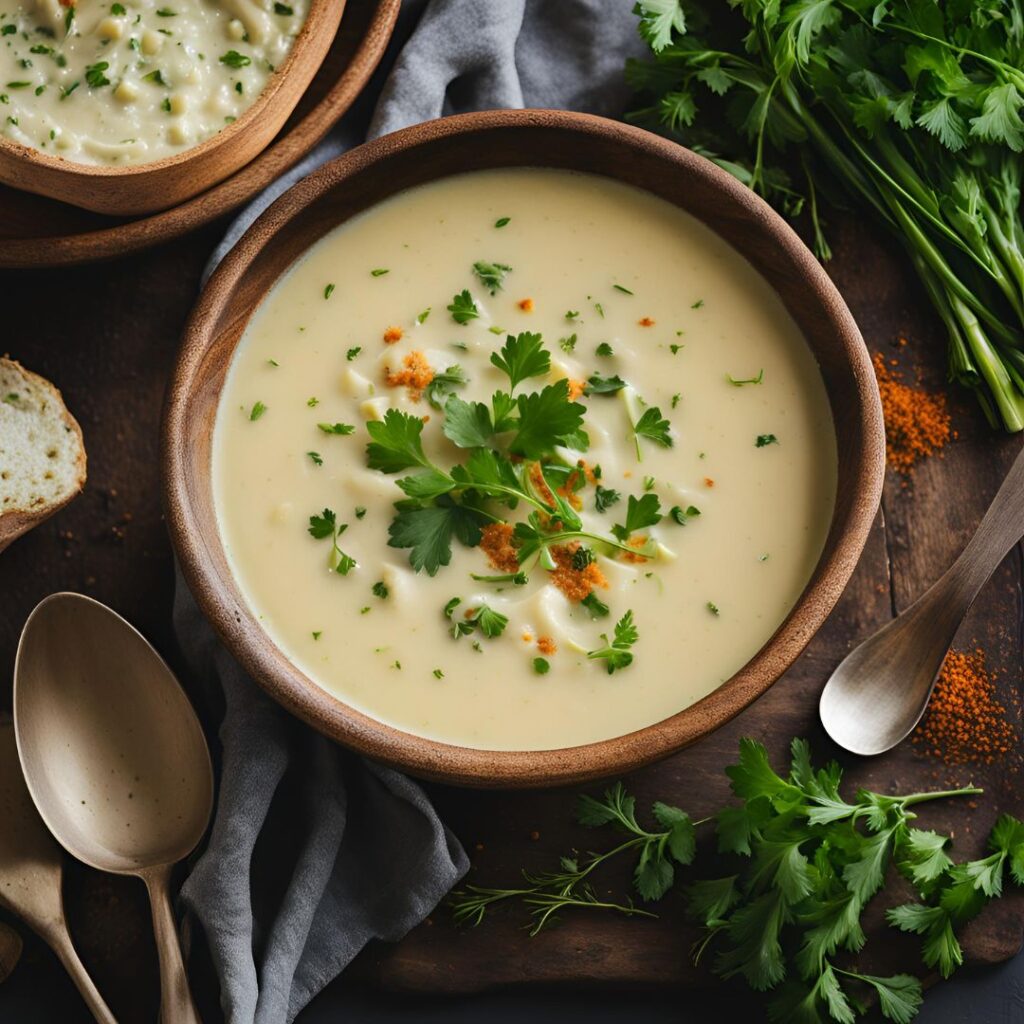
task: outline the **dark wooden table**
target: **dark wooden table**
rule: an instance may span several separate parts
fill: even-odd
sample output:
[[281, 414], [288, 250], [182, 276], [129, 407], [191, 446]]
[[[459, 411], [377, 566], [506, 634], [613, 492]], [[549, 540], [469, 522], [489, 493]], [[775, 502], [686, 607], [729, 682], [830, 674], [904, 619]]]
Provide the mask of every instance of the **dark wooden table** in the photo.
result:
[[[4, 313], [0, 348], [57, 383], [83, 427], [89, 454], [89, 486], [69, 508], [0, 555], [0, 709], [9, 709], [11, 668], [20, 627], [37, 600], [56, 590], [78, 590], [104, 601], [132, 620], [181, 671], [171, 627], [173, 563], [159, 502], [158, 429], [163, 390], [205, 262], [223, 227], [215, 225], [194, 236], [120, 262], [63, 271], [7, 272], [0, 277]], [[808, 735], [821, 757], [833, 755], [813, 716], [816, 695], [828, 673], [849, 647], [905, 605], [948, 564], [970, 534], [1018, 447], [1018, 440], [992, 434], [969, 399], [957, 394], [951, 402], [958, 439], [941, 458], [924, 461], [909, 481], [890, 474], [881, 513], [854, 581], [839, 608], [794, 669], [759, 702], [707, 742], [629, 779], [644, 800], [662, 797], [701, 810], [701, 801], [721, 800], [721, 768], [731, 760], [737, 736], [752, 733], [766, 739], [777, 757], [791, 735]], [[507, 914], [470, 935], [453, 931], [443, 910], [396, 948], [370, 950], [356, 966], [362, 976], [395, 988], [454, 990], [521, 981], [600, 978], [606, 982], [693, 984], [677, 905], [668, 905], [661, 922], [575, 919], [531, 944], [519, 927], [521, 920]], [[836, 260], [829, 266], [873, 350], [896, 353], [906, 374], [932, 388], [944, 387], [943, 341], [921, 294], [891, 245], [850, 220], [835, 225]], [[97, 982], [124, 1024], [155, 1020], [158, 995], [153, 950], [141, 886], [69, 864], [66, 888], [72, 930]], [[468, 793], [433, 786], [435, 798], [472, 855], [477, 879], [510, 882], [520, 865], [541, 866], [588, 838], [571, 823], [571, 795], [557, 790], [538, 795]], [[986, 589], [961, 634], [961, 646], [985, 644], [1005, 700], [1020, 708], [1023, 569], [1019, 550], [1009, 557]], [[993, 770], [951, 771], [909, 750], [856, 768], [857, 778], [884, 788], [918, 780], [976, 777], [1010, 810], [1020, 801], [1019, 756]], [[1020, 946], [1024, 909], [1011, 896], [969, 934], [968, 950], [979, 961], [1004, 959]], [[949, 807], [927, 820], [957, 832], [957, 854], [974, 855], [991, 823], [991, 814]], [[38, 941], [28, 939], [25, 960], [7, 985], [64, 985], [57, 963]], [[197, 980], [207, 1022], [218, 1020], [215, 989], [200, 970]], [[880, 938], [882, 956], [913, 957], [913, 944]], [[0, 1018], [4, 1018], [4, 987], [0, 987]]]

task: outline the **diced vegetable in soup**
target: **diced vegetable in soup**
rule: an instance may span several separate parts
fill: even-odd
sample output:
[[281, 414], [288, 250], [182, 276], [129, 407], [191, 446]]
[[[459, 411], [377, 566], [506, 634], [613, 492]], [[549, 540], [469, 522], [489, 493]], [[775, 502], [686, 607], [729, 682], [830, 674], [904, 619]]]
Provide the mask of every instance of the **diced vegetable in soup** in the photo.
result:
[[109, 0], [0, 0], [0, 132], [11, 140], [74, 162], [93, 164], [134, 164], [156, 160], [185, 150], [209, 138], [243, 114], [284, 59], [305, 19], [308, 0]]
[[221, 536], [241, 589], [272, 640], [323, 689], [381, 721], [422, 736], [485, 749], [546, 749], [612, 738], [664, 719], [705, 696], [742, 667], [774, 633], [802, 592], [820, 555], [833, 510], [836, 470], [834, 434], [824, 387], [810, 350], [775, 293], [745, 261], [698, 221], [662, 200], [603, 178], [554, 170], [514, 169], [454, 176], [398, 195], [329, 232], [275, 285], [254, 315], [235, 353], [218, 410], [212, 463]]

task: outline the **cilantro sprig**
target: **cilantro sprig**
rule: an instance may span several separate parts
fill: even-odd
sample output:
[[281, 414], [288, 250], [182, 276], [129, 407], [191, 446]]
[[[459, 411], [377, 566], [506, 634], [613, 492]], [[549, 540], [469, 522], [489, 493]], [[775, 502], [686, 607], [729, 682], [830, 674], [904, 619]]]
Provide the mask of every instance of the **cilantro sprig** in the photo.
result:
[[840, 793], [841, 770], [834, 762], [815, 771], [806, 741], [794, 739], [789, 773], [776, 774], [761, 743], [743, 738], [738, 763], [726, 769], [739, 804], [728, 806], [712, 817], [694, 821], [681, 809], [659, 801], [650, 811], [657, 826], [650, 830], [639, 822], [634, 799], [618, 782], [599, 797], [582, 796], [577, 820], [592, 828], [611, 827], [626, 837], [604, 852], [562, 858], [558, 871], [522, 874], [526, 884], [508, 888], [468, 886], [451, 896], [456, 922], [480, 925], [490, 908], [504, 901], [519, 902], [531, 912], [531, 936], [553, 922], [560, 911], [579, 908], [604, 909], [629, 915], [641, 913], [631, 900], [598, 899], [594, 873], [615, 858], [634, 857], [633, 889], [643, 901], [659, 900], [675, 886], [679, 869], [695, 862], [697, 828], [713, 824], [717, 848], [714, 865], [726, 862], [729, 874], [687, 880], [688, 913], [704, 930], [693, 952], [697, 961], [714, 950], [714, 971], [724, 978], [743, 977], [754, 990], [772, 992], [767, 1008], [772, 1021], [801, 1020], [850, 1024], [867, 1009], [863, 997], [873, 995], [883, 1016], [896, 1024], [909, 1024], [923, 1001], [921, 982], [909, 974], [875, 977], [835, 961], [840, 949], [856, 953], [868, 941], [859, 921], [868, 901], [883, 887], [886, 867], [892, 861], [922, 892], [924, 902], [896, 907], [887, 915], [894, 926], [923, 935], [925, 962], [948, 974], [962, 959], [955, 931], [1001, 890], [1006, 867], [1017, 884], [1024, 885], [1024, 824], [1006, 814], [997, 822], [990, 839], [991, 855], [976, 861], [954, 865], [946, 852], [949, 838], [912, 827], [915, 806], [931, 800], [980, 793], [975, 787], [896, 796], [860, 790], [849, 800]]

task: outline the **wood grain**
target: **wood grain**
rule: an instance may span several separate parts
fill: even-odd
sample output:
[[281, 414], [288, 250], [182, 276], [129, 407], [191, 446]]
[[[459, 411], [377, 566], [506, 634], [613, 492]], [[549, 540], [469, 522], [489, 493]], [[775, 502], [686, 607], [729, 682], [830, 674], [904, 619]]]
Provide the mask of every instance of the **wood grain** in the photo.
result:
[[[171, 633], [172, 557], [159, 506], [157, 443], [161, 399], [205, 260], [223, 230], [216, 224], [190, 237], [118, 262], [82, 268], [61, 278], [62, 302], [54, 304], [51, 272], [5, 272], [0, 287], [22, 299], [7, 309], [6, 347], [32, 369], [55, 381], [82, 425], [90, 454], [90, 479], [82, 496], [0, 556], [0, 707], [10, 708], [10, 678], [18, 632], [32, 607], [50, 591], [79, 589], [112, 605], [145, 633], [189, 685]], [[889, 472], [882, 506], [855, 575], [837, 609], [798, 662], [769, 693], [708, 741], [628, 778], [645, 804], [656, 797], [676, 801], [696, 812], [724, 798], [720, 770], [733, 759], [738, 735], [765, 737], [777, 758], [791, 735], [808, 735], [821, 759], [835, 754], [817, 727], [815, 709], [820, 686], [848, 649], [934, 580], [979, 519], [1020, 441], [990, 432], [968, 397], [951, 402], [958, 440], [941, 456], [921, 463], [909, 484]], [[475, 932], [453, 930], [443, 907], [399, 945], [371, 947], [353, 967], [365, 977], [398, 989], [459, 991], [540, 981], [696, 986], [712, 985], [710, 975], [690, 969], [680, 900], [672, 896], [655, 922], [568, 916], [550, 935], [528, 940], [517, 914], [501, 914]], [[927, 386], [945, 390], [944, 340], [923, 296], [892, 245], [860, 220], [838, 217], [830, 229], [837, 258], [828, 266], [872, 350], [897, 358], [911, 381], [919, 371]], [[121, 1024], [149, 1024], [156, 1019], [158, 984], [145, 892], [139, 883], [105, 876], [68, 860], [64, 890], [70, 927], [83, 959]], [[522, 866], [542, 868], [570, 847], [596, 845], [596, 836], [570, 823], [576, 789], [528, 793], [490, 793], [431, 787], [431, 792], [470, 853], [480, 882], [508, 883]], [[1019, 750], [1009, 762], [983, 772], [969, 768], [950, 770], [906, 745], [882, 760], [848, 764], [847, 781], [897, 789], [975, 780], [991, 788], [973, 809], [963, 804], [932, 805], [922, 823], [956, 832], [956, 855], [976, 853], [1000, 809], [1024, 815]], [[1019, 552], [1009, 557], [977, 601], [958, 641], [963, 646], [984, 643], [1004, 701], [1020, 698], [1022, 687], [1021, 601], [1022, 567]], [[1008, 958], [1018, 950], [1024, 928], [1024, 901], [1015, 889], [970, 925], [965, 941], [970, 962], [989, 963]], [[25, 955], [0, 992], [0, 1020], [9, 993], [65, 991], [60, 965], [43, 945], [24, 930]], [[914, 941], [883, 927], [875, 911], [866, 952], [885, 969], [922, 971]], [[190, 963], [193, 984], [205, 1024], [222, 1020], [208, 962], [197, 953]], [[193, 689], [212, 738], [218, 716]], [[58, 1019], [64, 1024], [90, 1024], [83, 1007]], [[604, 884], [620, 893], [624, 877], [609, 875]]]
[[136, 219], [118, 218], [86, 210], [0, 184], [0, 268], [70, 265], [113, 258], [172, 239], [206, 224], [243, 205], [303, 158], [351, 107], [381, 59], [398, 15], [401, 0], [347, 0], [341, 24], [317, 73], [275, 139], [258, 156], [219, 184], [165, 211]]

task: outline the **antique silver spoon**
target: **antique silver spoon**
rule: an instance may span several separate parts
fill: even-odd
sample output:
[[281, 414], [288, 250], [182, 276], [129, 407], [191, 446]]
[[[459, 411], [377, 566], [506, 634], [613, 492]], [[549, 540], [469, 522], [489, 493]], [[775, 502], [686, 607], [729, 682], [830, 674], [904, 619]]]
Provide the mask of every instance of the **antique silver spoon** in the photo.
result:
[[831, 675], [820, 697], [819, 712], [824, 729], [838, 745], [863, 756], [883, 753], [901, 742], [921, 719], [945, 657], [958, 628], [977, 595], [1002, 560], [1024, 534], [1024, 450], [1018, 456], [975, 533], [953, 565], [911, 606], [849, 654]]

